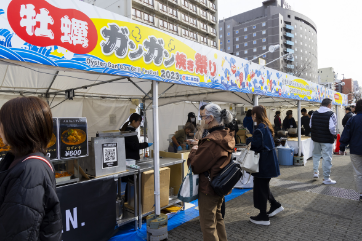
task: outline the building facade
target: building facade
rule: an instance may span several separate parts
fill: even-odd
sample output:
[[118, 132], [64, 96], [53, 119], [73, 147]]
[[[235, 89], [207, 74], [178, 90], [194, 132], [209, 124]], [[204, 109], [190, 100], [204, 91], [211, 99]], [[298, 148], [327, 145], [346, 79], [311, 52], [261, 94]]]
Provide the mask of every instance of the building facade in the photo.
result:
[[83, 0], [83, 1], [96, 6], [127, 17], [162, 30], [188, 39], [213, 48], [218, 48], [218, 10], [218, 0], [135, 0]]
[[[264, 1], [262, 7], [219, 21], [219, 28], [220, 50], [237, 56], [249, 60], [259, 56], [268, 63], [276, 59], [281, 58], [267, 66], [314, 82], [318, 82], [318, 67], [317, 44], [317, 28], [313, 21], [300, 13], [281, 7], [286, 5], [283, 0], [281, 3], [277, 0]], [[271, 53], [267, 53], [270, 45], [280, 45], [279, 51]], [[293, 58], [283, 56], [289, 53], [293, 53]], [[254, 62], [260, 62], [257, 58]]]
[[329, 67], [327, 68], [322, 68], [318, 69], [319, 83], [320, 84], [327, 84], [334, 83], [336, 77], [334, 76], [336, 75], [333, 67]]

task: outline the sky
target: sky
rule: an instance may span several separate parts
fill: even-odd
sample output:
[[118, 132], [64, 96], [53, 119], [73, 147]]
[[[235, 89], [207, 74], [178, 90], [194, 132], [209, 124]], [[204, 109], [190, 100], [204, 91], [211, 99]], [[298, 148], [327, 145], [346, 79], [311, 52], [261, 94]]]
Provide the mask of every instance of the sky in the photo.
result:
[[[358, 66], [362, 61], [362, 22], [361, 20], [362, 0], [345, 0], [341, 1], [333, 0], [286, 0], [292, 8], [292, 10], [303, 14], [313, 20], [317, 27], [318, 55], [318, 68], [333, 67], [335, 72], [338, 73], [338, 78], [343, 79], [342, 73], [345, 78], [351, 78], [359, 81], [359, 85], [362, 86], [362, 66]], [[219, 0], [219, 20], [260, 7], [264, 0]]]

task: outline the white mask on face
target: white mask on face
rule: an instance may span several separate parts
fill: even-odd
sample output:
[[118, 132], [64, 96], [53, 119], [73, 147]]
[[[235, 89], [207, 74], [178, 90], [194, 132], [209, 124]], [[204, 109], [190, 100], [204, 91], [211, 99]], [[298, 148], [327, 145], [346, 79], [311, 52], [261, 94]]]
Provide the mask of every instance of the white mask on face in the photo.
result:
[[195, 120], [195, 118], [191, 118], [191, 122], [194, 122]]

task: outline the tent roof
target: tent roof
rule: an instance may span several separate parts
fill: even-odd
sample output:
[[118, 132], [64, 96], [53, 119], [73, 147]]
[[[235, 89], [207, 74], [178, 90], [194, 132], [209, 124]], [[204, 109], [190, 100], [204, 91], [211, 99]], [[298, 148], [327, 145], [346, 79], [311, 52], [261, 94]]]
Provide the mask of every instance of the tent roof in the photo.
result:
[[[152, 92], [152, 81], [148, 80], [118, 76], [106, 74], [92, 73], [88, 71], [82, 71], [70, 69], [49, 67], [43, 65], [5, 60], [0, 60], [0, 92], [12, 94], [30, 94], [43, 95], [50, 94], [50, 97], [64, 95], [65, 91], [71, 89], [75, 89], [75, 97], [129, 99], [142, 99], [146, 97], [147, 105], [152, 101], [145, 95]], [[241, 104], [248, 106], [253, 105], [253, 94], [235, 92], [169, 83], [159, 82], [159, 92], [160, 96], [159, 103], [160, 106], [183, 101], [214, 101], [230, 103]], [[264, 96], [260, 96], [259, 103], [266, 106], [270, 106], [295, 105], [295, 100]], [[309, 104], [318, 104], [318, 103], [302, 101], [304, 105]]]

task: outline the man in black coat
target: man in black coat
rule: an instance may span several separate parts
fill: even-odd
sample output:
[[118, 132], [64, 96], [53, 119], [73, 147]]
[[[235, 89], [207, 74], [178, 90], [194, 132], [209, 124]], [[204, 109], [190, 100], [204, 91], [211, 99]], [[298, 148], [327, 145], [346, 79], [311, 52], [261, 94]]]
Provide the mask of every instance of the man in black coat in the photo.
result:
[[348, 121], [353, 115], [352, 111], [351, 113], [351, 109], [350, 107], [346, 107], [345, 111], [346, 113], [342, 121], [343, 128], [344, 127], [345, 127]]

